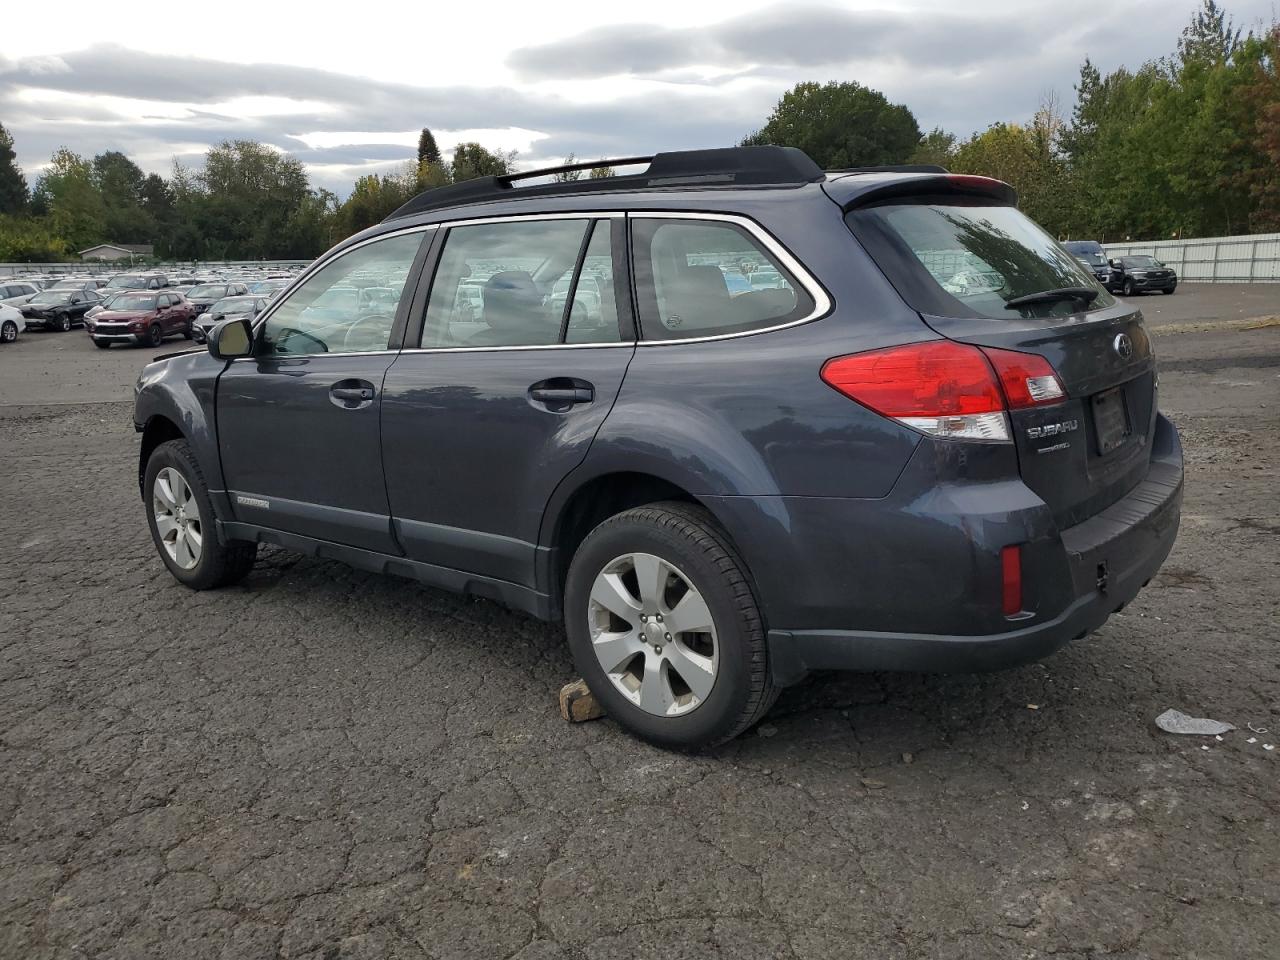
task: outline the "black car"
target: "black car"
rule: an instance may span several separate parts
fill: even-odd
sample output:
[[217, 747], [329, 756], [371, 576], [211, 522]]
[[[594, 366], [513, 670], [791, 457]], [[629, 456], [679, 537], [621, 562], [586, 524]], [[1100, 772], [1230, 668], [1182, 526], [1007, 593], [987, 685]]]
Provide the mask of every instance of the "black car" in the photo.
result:
[[1108, 284], [1109, 290], [1121, 292], [1126, 298], [1144, 293], [1158, 291], [1164, 294], [1172, 294], [1176, 288], [1178, 279], [1174, 270], [1149, 255], [1131, 255], [1110, 260], [1110, 276]]
[[40, 326], [47, 330], [68, 331], [73, 325], [84, 324], [84, 314], [102, 300], [95, 291], [83, 289], [55, 288], [38, 293], [20, 307], [27, 327]]
[[1098, 241], [1065, 241], [1062, 246], [1080, 261], [1094, 276], [1103, 285], [1109, 287], [1111, 280], [1111, 269], [1104, 249]]
[[642, 174], [538, 184], [526, 180], [605, 162], [473, 180], [429, 191], [319, 258], [255, 320], [225, 320], [212, 329], [207, 351], [176, 355], [145, 366], [136, 388], [140, 488], [156, 550], [175, 579], [200, 590], [244, 579], [262, 542], [490, 599], [564, 625], [577, 668], [612, 719], [651, 741], [688, 748], [725, 741], [760, 719], [781, 688], [818, 669], [975, 671], [1040, 657], [1097, 628], [1153, 578], [1175, 542], [1184, 473], [1177, 430], [1157, 409], [1155, 358], [1139, 310], [1103, 291], [1075, 258], [1021, 214], [1007, 183], [930, 168], [823, 171], [797, 149], [765, 146], [659, 154]]
[[226, 297], [245, 295], [249, 292], [246, 284], [238, 282], [219, 282], [213, 283], [198, 284], [185, 291], [186, 298], [195, 307], [197, 316], [202, 314], [218, 301]]

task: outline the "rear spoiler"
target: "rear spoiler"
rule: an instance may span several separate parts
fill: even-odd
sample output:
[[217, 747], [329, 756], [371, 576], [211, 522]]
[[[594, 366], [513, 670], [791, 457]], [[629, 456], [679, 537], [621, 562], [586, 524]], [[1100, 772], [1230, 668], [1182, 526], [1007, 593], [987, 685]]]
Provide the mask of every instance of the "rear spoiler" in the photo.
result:
[[1018, 198], [1016, 190], [1006, 182], [978, 175], [944, 173], [873, 179], [855, 174], [829, 181], [824, 185], [829, 193], [845, 212], [855, 208], [890, 201], [904, 197], [952, 195], [985, 199], [1003, 206], [1016, 206]]

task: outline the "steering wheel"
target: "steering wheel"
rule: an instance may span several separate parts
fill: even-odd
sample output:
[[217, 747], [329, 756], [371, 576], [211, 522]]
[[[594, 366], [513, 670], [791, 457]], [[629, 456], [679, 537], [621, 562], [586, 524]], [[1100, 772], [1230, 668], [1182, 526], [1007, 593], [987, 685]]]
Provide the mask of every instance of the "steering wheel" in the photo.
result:
[[[394, 321], [392, 315], [382, 314], [370, 314], [355, 321], [347, 330], [343, 338], [342, 345], [344, 352], [351, 352], [365, 350], [370, 348], [367, 344], [362, 346], [357, 336], [353, 347], [353, 335], [361, 327], [376, 321], [386, 325], [379, 331], [382, 335], [381, 346], [374, 349], [385, 349], [387, 345], [387, 339]], [[367, 338], [371, 334], [367, 332], [363, 335]]]

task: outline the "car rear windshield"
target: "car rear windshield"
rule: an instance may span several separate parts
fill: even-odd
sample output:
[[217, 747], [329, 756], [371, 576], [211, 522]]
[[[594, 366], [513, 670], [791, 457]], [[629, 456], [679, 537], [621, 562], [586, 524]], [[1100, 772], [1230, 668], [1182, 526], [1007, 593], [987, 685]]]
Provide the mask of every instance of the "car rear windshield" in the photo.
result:
[[853, 210], [848, 216], [848, 224], [907, 301], [919, 311], [936, 315], [1001, 319], [1066, 316], [1080, 311], [1080, 301], [1069, 299], [1044, 301], [1013, 307], [1005, 305], [1015, 298], [1062, 288], [1086, 288], [1097, 292], [1088, 309], [1095, 310], [1115, 303], [1077, 259], [1016, 208], [948, 198], [935, 202], [891, 203]]

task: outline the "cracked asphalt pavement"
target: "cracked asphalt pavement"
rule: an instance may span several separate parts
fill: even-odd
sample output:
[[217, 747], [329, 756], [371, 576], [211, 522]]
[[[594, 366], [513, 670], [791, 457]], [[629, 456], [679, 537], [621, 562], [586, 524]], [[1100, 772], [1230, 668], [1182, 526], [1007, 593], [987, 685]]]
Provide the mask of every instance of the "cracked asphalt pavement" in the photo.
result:
[[[983, 676], [822, 675], [786, 692], [760, 726], [717, 753], [690, 757], [656, 750], [624, 735], [608, 720], [569, 726], [558, 717], [556, 692], [574, 673], [560, 630], [492, 605], [268, 549], [244, 586], [196, 595], [173, 582], [153, 552], [138, 496], [127, 390], [148, 350], [95, 351], [83, 334], [26, 334], [0, 358], [0, 958], [579, 958], [1276, 958], [1280, 942], [1280, 327], [1160, 334], [1185, 295], [1204, 320], [1203, 298], [1220, 298], [1222, 318], [1239, 316], [1230, 292], [1183, 286], [1175, 296], [1140, 301], [1162, 310], [1152, 329], [1162, 364], [1162, 405], [1182, 430], [1188, 469], [1182, 535], [1163, 572], [1121, 616], [1040, 664]], [[1165, 735], [1152, 719], [1169, 706], [1238, 725], [1221, 739]]]

